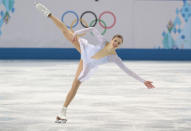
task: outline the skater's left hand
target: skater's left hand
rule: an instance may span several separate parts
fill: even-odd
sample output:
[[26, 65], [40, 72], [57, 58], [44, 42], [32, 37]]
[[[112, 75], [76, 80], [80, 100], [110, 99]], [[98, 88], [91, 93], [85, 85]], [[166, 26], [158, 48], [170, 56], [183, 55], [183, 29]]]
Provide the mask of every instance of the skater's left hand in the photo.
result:
[[150, 81], [146, 81], [144, 82], [145, 86], [147, 86], [148, 89], [155, 88], [151, 83], [153, 82]]

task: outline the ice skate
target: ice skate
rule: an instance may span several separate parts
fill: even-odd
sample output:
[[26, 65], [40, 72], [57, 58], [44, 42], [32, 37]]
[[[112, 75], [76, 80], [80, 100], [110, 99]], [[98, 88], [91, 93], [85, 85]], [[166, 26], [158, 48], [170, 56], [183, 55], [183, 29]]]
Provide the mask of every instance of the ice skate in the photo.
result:
[[66, 123], [67, 119], [66, 117], [66, 113], [67, 107], [65, 107], [63, 106], [60, 113], [57, 115], [55, 123]]
[[42, 14], [48, 17], [52, 14], [51, 13], [49, 9], [47, 7], [40, 3], [36, 3], [34, 4], [37, 9], [41, 12], [44, 13]]
[[67, 121], [66, 117], [60, 118], [62, 117], [58, 116], [57, 115], [55, 123], [58, 123], [65, 124]]

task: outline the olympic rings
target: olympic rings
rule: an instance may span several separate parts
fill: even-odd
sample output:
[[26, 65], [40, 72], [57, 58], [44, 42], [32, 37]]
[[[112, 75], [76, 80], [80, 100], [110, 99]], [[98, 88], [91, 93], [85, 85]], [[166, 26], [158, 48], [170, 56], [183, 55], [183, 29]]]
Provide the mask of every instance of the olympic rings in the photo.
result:
[[[75, 19], [72, 23], [70, 27], [70, 29], [73, 33], [74, 32], [72, 28], [74, 24], [75, 22], [76, 24], [77, 19]], [[83, 21], [88, 28], [88, 25], [86, 21], [82, 19], [79, 20], [82, 21]], [[80, 37], [85, 35], [87, 33], [84, 33], [77, 35], [80, 36]]]
[[[81, 14], [80, 19], [79, 18], [78, 14], [74, 11], [68, 10], [70, 11], [67, 11], [63, 14], [61, 19], [63, 23], [64, 21], [64, 17], [65, 15], [70, 13], [76, 16], [75, 23], [75, 25], [73, 20], [72, 25], [73, 26], [69, 26], [67, 25], [68, 28], [75, 28], [79, 23], [80, 22], [82, 26], [86, 28], [88, 27], [87, 24], [88, 26], [87, 22], [85, 22], [84, 18], [83, 20], [84, 15], [89, 13], [93, 15], [95, 17], [94, 21], [93, 19], [89, 25], [92, 27], [95, 27], [98, 21], [99, 23], [99, 24], [103, 29], [104, 27], [104, 32], [102, 33], [103, 35], [106, 31], [106, 29], [110, 29], [114, 27], [116, 23], [116, 18], [115, 14], [110, 11], [105, 11], [100, 14], [99, 18], [97, 18], [96, 14], [94, 12], [90, 11], [86, 11]], [[108, 26], [106, 26], [106, 23], [101, 19], [105, 14], [109, 14], [112, 15], [112, 16], [114, 20], [112, 25]]]
[[[64, 16], [69, 13], [71, 13], [75, 15], [77, 19], [77, 20], [74, 26], [71, 27], [74, 28], [78, 25], [79, 21], [79, 18], [77, 13], [73, 11], [69, 10], [70, 11], [66, 11], [62, 16], [62, 18], [61, 19], [63, 23], [64, 21]], [[69, 28], [70, 28], [70, 26], [66, 26]]]
[[[107, 26], [105, 22], [102, 20], [98, 20], [96, 21], [101, 21], [104, 25], [105, 26], [104, 29], [104, 31], [100, 34], [104, 35], [106, 32], [107, 31], [106, 26]], [[91, 27], [95, 20], [94, 20], [90, 23], [90, 27]]]
[[[95, 22], [92, 26], [92, 28], [93, 26], [94, 28], [97, 23], [97, 17], [95, 13], [91, 11], [87, 11], [83, 12], [80, 18], [81, 20], [83, 16], [88, 13], [93, 14], [95, 18], [94, 22]], [[86, 28], [88, 27], [84, 25], [82, 21], [80, 21], [81, 25]]]
[[[102, 28], [111, 29], [116, 23], [116, 17], [112, 12], [108, 11], [104, 11], [104, 12], [100, 14], [99, 19], [100, 20], [99, 23]], [[104, 27], [104, 25], [102, 25], [101, 21], [101, 17], [105, 14], [107, 14], [105, 13], [110, 14], [113, 16], [114, 20], [113, 24], [112, 25], [108, 27]]]

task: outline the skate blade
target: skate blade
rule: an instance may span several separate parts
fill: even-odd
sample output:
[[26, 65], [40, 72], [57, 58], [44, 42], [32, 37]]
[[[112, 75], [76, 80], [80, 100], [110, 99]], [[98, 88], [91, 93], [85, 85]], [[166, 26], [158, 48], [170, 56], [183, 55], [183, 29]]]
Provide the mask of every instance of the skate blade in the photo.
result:
[[64, 120], [56, 120], [55, 123], [64, 124], [68, 121], [66, 119]]

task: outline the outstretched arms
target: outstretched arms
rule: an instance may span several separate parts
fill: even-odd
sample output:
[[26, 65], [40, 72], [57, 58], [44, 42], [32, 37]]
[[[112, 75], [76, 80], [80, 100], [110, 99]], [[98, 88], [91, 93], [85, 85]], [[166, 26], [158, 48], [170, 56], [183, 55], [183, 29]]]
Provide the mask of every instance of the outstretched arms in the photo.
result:
[[78, 37], [76, 36], [83, 33], [92, 32], [95, 37], [96, 37], [98, 41], [102, 43], [104, 40], [103, 36], [102, 36], [98, 30], [94, 27], [88, 27], [90, 28], [86, 28], [84, 29], [78, 30], [74, 32], [74, 36], [73, 41], [78, 40], [76, 38]]
[[140, 77], [135, 73], [132, 71], [127, 67], [125, 65], [119, 57], [117, 56], [114, 60], [113, 62], [116, 63], [117, 66], [129, 75], [136, 79], [137, 80], [143, 83], [146, 81]]
[[84, 33], [90, 32], [94, 30], [94, 27], [88, 27], [90, 28], [86, 28], [79, 30], [75, 31], [74, 34], [74, 35], [78, 35]]
[[152, 82], [151, 81], [147, 81], [140, 77], [135, 73], [132, 71], [127, 67], [125, 65], [122, 61], [121, 58], [120, 58], [117, 56], [115, 56], [112, 61], [115, 63], [117, 63], [115, 64], [121, 68], [119, 69], [121, 69], [129, 75], [136, 79], [137, 80], [143, 83], [144, 83], [145, 86], [147, 86], [147, 88], [156, 88], [151, 84]]

